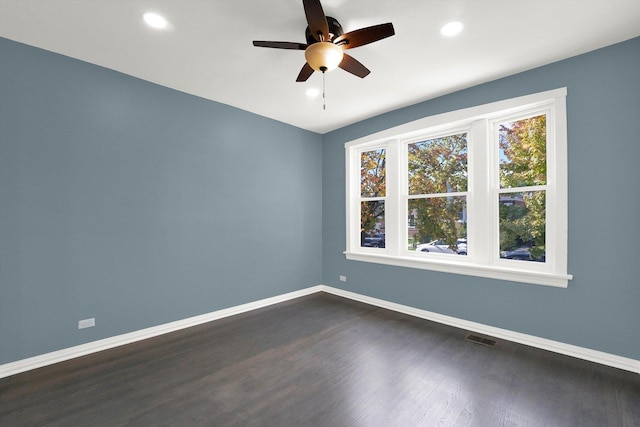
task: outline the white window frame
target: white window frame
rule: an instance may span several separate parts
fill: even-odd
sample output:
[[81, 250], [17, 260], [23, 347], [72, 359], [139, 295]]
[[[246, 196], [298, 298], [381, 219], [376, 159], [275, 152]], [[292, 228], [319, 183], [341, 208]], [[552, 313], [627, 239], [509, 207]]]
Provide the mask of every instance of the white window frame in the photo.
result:
[[[348, 260], [368, 262], [527, 283], [561, 287], [567, 287], [572, 276], [567, 273], [567, 151], [566, 87], [539, 93], [431, 116], [360, 138], [345, 144], [346, 176], [346, 246], [345, 255]], [[468, 153], [468, 178], [467, 196], [468, 256], [416, 252], [407, 249], [407, 145], [420, 139], [437, 137], [461, 131], [467, 131]], [[547, 185], [535, 187], [546, 191], [546, 261], [542, 262], [506, 260], [499, 257], [499, 179], [499, 150], [497, 134], [497, 124], [543, 113], [547, 113]], [[360, 152], [386, 148], [385, 248], [361, 247], [360, 224]], [[518, 188], [507, 191], [517, 192]]]

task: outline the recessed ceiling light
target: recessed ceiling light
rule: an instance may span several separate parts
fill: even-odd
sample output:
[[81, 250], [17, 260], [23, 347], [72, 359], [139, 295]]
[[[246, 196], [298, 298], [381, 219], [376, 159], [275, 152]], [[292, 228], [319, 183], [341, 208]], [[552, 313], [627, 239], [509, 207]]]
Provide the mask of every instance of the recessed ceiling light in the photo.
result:
[[157, 29], [165, 29], [168, 25], [168, 21], [162, 16], [156, 13], [148, 12], [143, 15], [144, 21], [150, 26]]
[[319, 89], [315, 88], [308, 88], [306, 92], [307, 96], [311, 97], [312, 98], [317, 97], [320, 93]]
[[453, 21], [446, 24], [442, 27], [440, 31], [442, 35], [449, 37], [454, 36], [458, 34], [463, 30], [464, 26], [461, 22], [457, 21]]

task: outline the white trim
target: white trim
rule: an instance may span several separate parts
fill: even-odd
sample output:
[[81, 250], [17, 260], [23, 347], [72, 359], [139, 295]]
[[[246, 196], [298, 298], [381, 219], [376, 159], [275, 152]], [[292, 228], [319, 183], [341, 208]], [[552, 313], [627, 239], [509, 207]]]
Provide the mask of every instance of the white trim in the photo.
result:
[[467, 108], [442, 113], [420, 119], [368, 135], [346, 143], [345, 148], [357, 146], [363, 149], [376, 146], [390, 139], [409, 138], [416, 134], [436, 132], [442, 129], [454, 129], [458, 126], [465, 126], [469, 123], [480, 118], [491, 118], [534, 108], [538, 106], [547, 105], [550, 101], [567, 96], [567, 87], [537, 93]]
[[139, 341], [201, 324], [250, 311], [322, 291], [321, 285], [301, 290], [232, 307], [156, 326], [64, 349], [1, 365], [0, 366], [0, 379], [20, 373], [105, 350]]
[[462, 329], [479, 333], [541, 349], [589, 361], [640, 374], [640, 361], [599, 351], [560, 342], [512, 331], [465, 320], [379, 299], [336, 288], [323, 285], [321, 291], [375, 306]]
[[297, 291], [177, 321], [61, 350], [5, 364], [0, 366], [0, 379], [53, 364], [164, 334], [253, 310], [319, 292], [324, 292], [412, 316], [522, 344], [633, 372], [640, 374], [640, 360], [636, 360], [568, 344], [494, 327], [383, 300], [324, 285], [319, 285]]
[[370, 262], [387, 265], [435, 271], [456, 274], [533, 284], [564, 288], [568, 288], [568, 281], [574, 277], [569, 274], [564, 275], [543, 272], [519, 270], [505, 266], [480, 264], [469, 262], [463, 257], [457, 255], [437, 254], [432, 254], [430, 259], [417, 255], [413, 256], [409, 255], [403, 256], [390, 255], [383, 253], [366, 253], [362, 250], [358, 252], [344, 252], [345, 258], [353, 261]]

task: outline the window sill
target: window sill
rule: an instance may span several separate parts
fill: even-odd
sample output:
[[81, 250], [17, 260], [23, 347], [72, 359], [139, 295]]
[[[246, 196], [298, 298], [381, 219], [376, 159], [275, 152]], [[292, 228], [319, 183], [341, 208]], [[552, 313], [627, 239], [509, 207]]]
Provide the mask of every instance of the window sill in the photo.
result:
[[527, 271], [497, 266], [490, 266], [467, 263], [463, 263], [446, 260], [436, 260], [416, 259], [412, 257], [394, 256], [387, 254], [380, 254], [353, 252], [344, 252], [346, 259], [350, 260], [396, 266], [428, 270], [449, 273], [525, 283], [565, 288], [568, 288], [568, 281], [572, 279], [573, 275], [563, 274], [555, 274], [532, 271]]

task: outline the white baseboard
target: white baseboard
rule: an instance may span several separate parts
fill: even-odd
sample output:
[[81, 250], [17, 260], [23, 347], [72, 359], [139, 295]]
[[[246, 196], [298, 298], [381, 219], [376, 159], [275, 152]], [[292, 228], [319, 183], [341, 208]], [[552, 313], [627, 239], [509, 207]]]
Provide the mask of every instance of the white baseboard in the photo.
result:
[[5, 364], [0, 366], [0, 378], [6, 377], [60, 362], [164, 334], [253, 310], [319, 292], [324, 292], [424, 319], [475, 332], [578, 358], [640, 374], [640, 361], [533, 336], [439, 314], [323, 285], [319, 285], [301, 290], [213, 312], [92, 342]]
[[221, 310], [157, 326], [136, 331], [48, 353], [9, 363], [0, 366], [0, 378], [11, 376], [16, 374], [101, 351], [194, 326], [204, 323], [235, 315], [300, 297], [321, 291], [321, 285], [301, 290]]
[[440, 314], [363, 295], [323, 285], [319, 290], [332, 294], [394, 311], [462, 329], [479, 333], [541, 349], [550, 351], [597, 363], [640, 374], [640, 360], [632, 359], [547, 339], [499, 328]]

